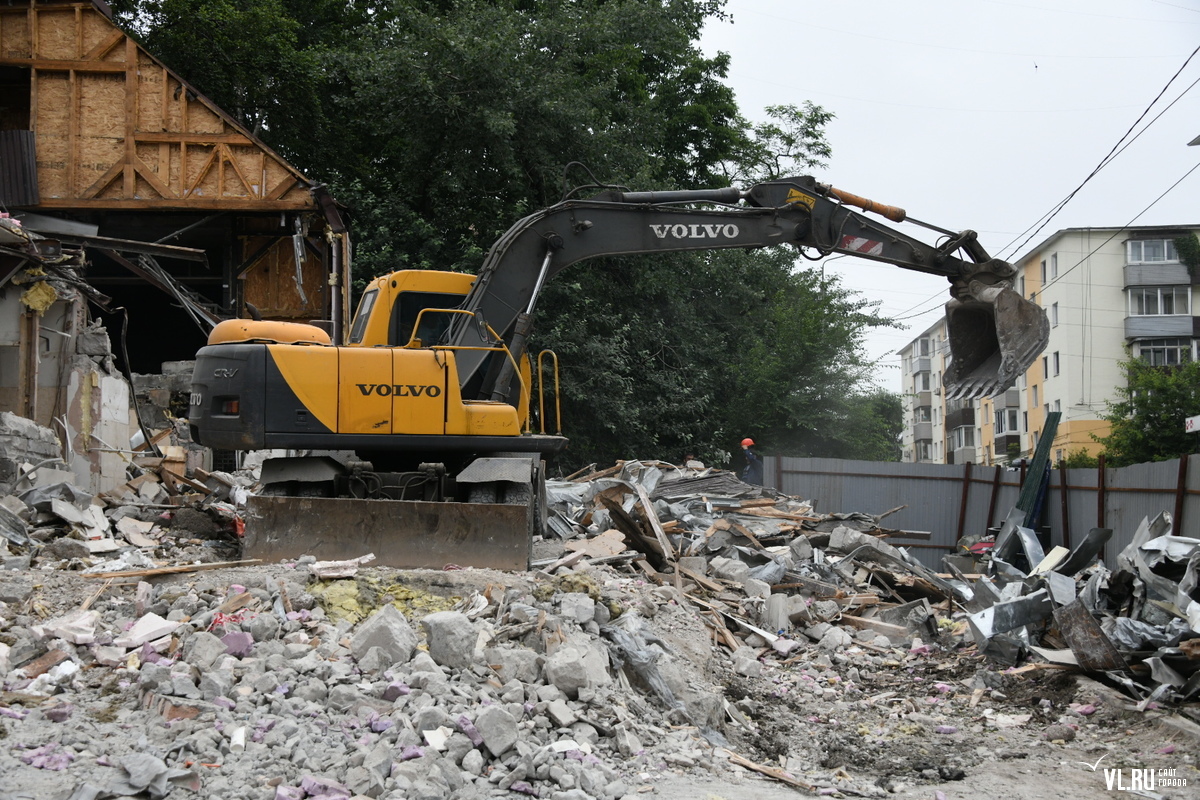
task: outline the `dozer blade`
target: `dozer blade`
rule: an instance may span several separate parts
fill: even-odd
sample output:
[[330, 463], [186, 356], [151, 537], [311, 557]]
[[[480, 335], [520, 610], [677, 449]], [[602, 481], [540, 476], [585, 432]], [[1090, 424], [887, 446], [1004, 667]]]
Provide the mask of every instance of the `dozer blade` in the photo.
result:
[[261, 559], [268, 562], [313, 555], [319, 560], [350, 560], [373, 552], [376, 566], [441, 569], [451, 565], [521, 571], [529, 569], [532, 543], [532, 505], [405, 501], [341, 498], [271, 497], [255, 496], [247, 500], [244, 557]]
[[947, 399], [974, 399], [996, 396], [1012, 386], [1018, 376], [1030, 367], [1048, 343], [1049, 323], [1044, 309], [1023, 297], [1006, 285], [985, 286], [972, 280], [968, 293], [945, 304], [952, 361], [944, 379]]

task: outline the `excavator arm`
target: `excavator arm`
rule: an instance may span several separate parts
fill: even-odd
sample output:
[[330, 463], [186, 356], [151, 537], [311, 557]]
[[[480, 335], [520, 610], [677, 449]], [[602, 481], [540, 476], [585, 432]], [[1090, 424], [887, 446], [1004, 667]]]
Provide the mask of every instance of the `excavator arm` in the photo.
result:
[[[456, 317], [448, 332], [448, 343], [459, 348], [459, 380], [464, 396], [505, 401], [513, 383], [512, 365], [524, 351], [539, 294], [546, 281], [573, 263], [600, 256], [790, 245], [815, 251], [818, 257], [834, 253], [847, 254], [949, 279], [951, 299], [947, 304], [952, 363], [944, 379], [950, 396], [967, 398], [995, 395], [1007, 388], [1030, 365], [1047, 343], [1049, 325], [1043, 310], [1013, 291], [1014, 266], [986, 254], [973, 231], [949, 232], [942, 245], [929, 245], [846, 207], [851, 204], [898, 222], [907, 219], [903, 209], [882, 205], [819, 183], [810, 177], [793, 177], [758, 184], [746, 189], [728, 188], [663, 192], [607, 191], [589, 199], [567, 200], [521, 219], [493, 245], [462, 308], [472, 313]], [[481, 348], [495, 344], [495, 336], [503, 340], [514, 358], [500, 357]]]

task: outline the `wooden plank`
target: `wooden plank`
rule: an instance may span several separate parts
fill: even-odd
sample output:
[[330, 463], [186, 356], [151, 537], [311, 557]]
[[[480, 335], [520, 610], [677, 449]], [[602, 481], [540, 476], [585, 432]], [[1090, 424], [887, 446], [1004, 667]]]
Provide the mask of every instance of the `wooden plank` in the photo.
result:
[[90, 50], [81, 56], [81, 60], [85, 62], [99, 62], [113, 50], [125, 38], [125, 34], [121, 30], [117, 30], [107, 39], [101, 40]]
[[220, 144], [227, 144], [245, 146], [256, 146], [255, 142], [247, 136], [241, 133], [224, 133], [156, 131], [137, 131], [136, 140], [140, 143], [169, 143], [174, 144], [183, 143], [213, 146]]
[[164, 198], [173, 198], [177, 196], [176, 192], [160, 180], [145, 164], [142, 160], [135, 155], [134, 171], [145, 180]]
[[641, 503], [644, 514], [663, 550], [664, 555], [668, 561], [674, 562], [677, 557], [675, 550], [664, 530], [646, 490], [641, 484], [633, 484]]
[[185, 573], [231, 567], [247, 566], [262, 563], [261, 559], [251, 559], [238, 561], [214, 562], [203, 564], [193, 564], [104, 573], [79, 573], [82, 578], [105, 580], [126, 577], [154, 576], [170, 574]]
[[[93, 199], [110, 184], [124, 169], [124, 163], [118, 160], [98, 179], [79, 196], [81, 200]], [[60, 203], [66, 206], [75, 205], [77, 201], [64, 200]], [[101, 201], [105, 207], [111, 207], [111, 201]], [[44, 199], [41, 206], [53, 205], [53, 201], [48, 204]], [[138, 207], [143, 205], [140, 201]]]
[[75, 70], [84, 73], [102, 73], [106, 74], [121, 73], [126, 72], [126, 65], [120, 62], [89, 61], [70, 59], [15, 58], [6, 57], [0, 59], [0, 64], [21, 67], [34, 68], [44, 72], [64, 72]]

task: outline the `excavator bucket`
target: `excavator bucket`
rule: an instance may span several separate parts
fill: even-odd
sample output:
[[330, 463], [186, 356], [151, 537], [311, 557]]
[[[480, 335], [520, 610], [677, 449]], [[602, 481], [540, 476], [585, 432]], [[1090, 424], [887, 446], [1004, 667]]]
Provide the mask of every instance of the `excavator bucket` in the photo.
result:
[[1004, 284], [987, 285], [972, 280], [968, 289], [946, 304], [946, 315], [952, 362], [945, 374], [944, 382], [948, 399], [974, 399], [996, 396], [1012, 386], [1018, 376], [1030, 367], [1048, 343], [1049, 323], [1044, 310]]

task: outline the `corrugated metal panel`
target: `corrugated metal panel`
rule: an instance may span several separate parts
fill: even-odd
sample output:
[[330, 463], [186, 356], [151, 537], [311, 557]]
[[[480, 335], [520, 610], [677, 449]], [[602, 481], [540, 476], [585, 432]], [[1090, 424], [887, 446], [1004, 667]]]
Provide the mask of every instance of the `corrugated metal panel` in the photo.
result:
[[39, 205], [40, 201], [37, 180], [36, 151], [34, 131], [18, 130], [0, 131], [0, 203], [9, 208]]
[[[955, 549], [966, 466], [852, 461], [834, 459], [766, 458], [766, 483], [787, 494], [810, 500], [818, 513], [860, 512], [878, 514], [899, 506], [906, 506], [882, 522], [888, 528], [931, 532], [928, 541], [893, 539], [894, 545], [907, 547], [924, 565], [941, 569], [941, 557]], [[1117, 553], [1129, 543], [1143, 518], [1174, 510], [1179, 460], [1106, 470], [1105, 523], [1115, 532], [1106, 549], [1106, 559], [1111, 566]], [[1072, 469], [1067, 471], [1067, 515], [1071, 528], [1065, 540], [1060, 470], [1053, 470], [1043, 507], [1042, 525], [1050, 529], [1048, 545], [1077, 545], [1098, 520], [1098, 469]], [[979, 534], [1000, 523], [1018, 501], [1020, 472], [999, 467], [972, 466], [962, 534]], [[1200, 495], [1186, 495], [1181, 533], [1195, 536], [1200, 529]], [[1200, 491], [1200, 455], [1189, 457], [1187, 487], [1192, 492]]]

